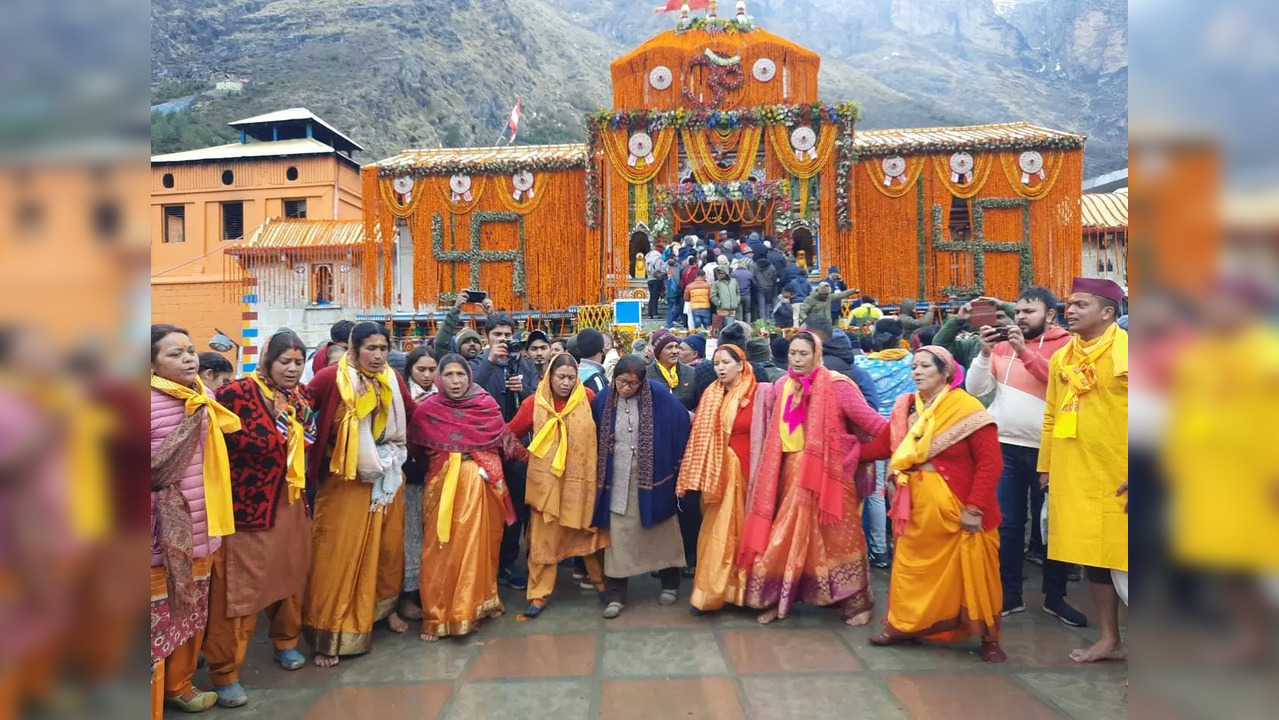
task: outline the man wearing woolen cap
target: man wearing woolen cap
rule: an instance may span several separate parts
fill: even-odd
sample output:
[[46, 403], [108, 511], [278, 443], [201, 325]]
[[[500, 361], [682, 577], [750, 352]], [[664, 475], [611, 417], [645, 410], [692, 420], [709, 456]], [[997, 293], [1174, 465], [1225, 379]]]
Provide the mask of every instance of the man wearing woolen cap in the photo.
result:
[[1064, 315], [1072, 339], [1050, 358], [1045, 412], [1038, 462], [1041, 485], [1049, 490], [1048, 558], [1083, 565], [1098, 616], [1101, 638], [1090, 647], [1072, 650], [1069, 657], [1077, 664], [1120, 659], [1126, 657], [1118, 629], [1119, 597], [1112, 582], [1112, 570], [1128, 572], [1127, 474], [1128, 468], [1128, 335], [1115, 324], [1125, 295], [1121, 287], [1108, 279], [1075, 278]]
[[662, 329], [655, 332], [652, 337], [653, 359], [648, 366], [648, 374], [650, 378], [657, 381], [665, 387], [692, 413], [697, 407], [698, 399], [695, 393], [694, 382], [695, 371], [693, 367], [680, 361], [679, 354], [679, 338], [668, 330]]

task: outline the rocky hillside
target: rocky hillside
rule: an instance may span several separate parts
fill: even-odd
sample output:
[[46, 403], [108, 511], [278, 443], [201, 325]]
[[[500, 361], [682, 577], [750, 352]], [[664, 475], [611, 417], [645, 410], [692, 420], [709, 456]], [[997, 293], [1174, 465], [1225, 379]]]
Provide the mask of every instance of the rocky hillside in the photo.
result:
[[[656, 0], [152, 0], [152, 73], [154, 88], [213, 84], [225, 78], [247, 78], [243, 92], [203, 98], [166, 123], [199, 127], [203, 135], [166, 128], [158, 151], [176, 149], [238, 117], [284, 107], [307, 106], [369, 147], [368, 161], [414, 146], [490, 144], [498, 134], [517, 95], [526, 99], [522, 143], [580, 140], [580, 114], [610, 103], [607, 62], [674, 23], [674, 16], [652, 14]], [[1127, 6], [1124, 0], [1021, 0], [933, 0], [747, 0], [757, 24], [823, 53], [823, 99], [852, 99], [863, 103], [863, 128], [1026, 120], [1089, 134], [1087, 173], [1096, 174], [1127, 165]], [[732, 1], [724, 1], [721, 14], [732, 13]]]

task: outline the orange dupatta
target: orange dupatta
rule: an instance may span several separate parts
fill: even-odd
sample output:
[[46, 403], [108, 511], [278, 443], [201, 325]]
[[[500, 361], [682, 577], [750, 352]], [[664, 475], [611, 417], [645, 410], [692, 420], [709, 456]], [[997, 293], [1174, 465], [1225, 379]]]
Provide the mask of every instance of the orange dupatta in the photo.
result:
[[722, 499], [725, 485], [722, 470], [723, 455], [728, 449], [733, 425], [739, 411], [749, 405], [755, 398], [758, 382], [741, 349], [731, 345], [724, 345], [721, 349], [730, 352], [743, 368], [739, 381], [730, 389], [726, 390], [721, 382], [715, 382], [704, 392], [692, 424], [688, 446], [684, 455], [676, 488], [677, 496], [682, 497], [688, 491], [701, 491], [706, 502], [717, 502]]

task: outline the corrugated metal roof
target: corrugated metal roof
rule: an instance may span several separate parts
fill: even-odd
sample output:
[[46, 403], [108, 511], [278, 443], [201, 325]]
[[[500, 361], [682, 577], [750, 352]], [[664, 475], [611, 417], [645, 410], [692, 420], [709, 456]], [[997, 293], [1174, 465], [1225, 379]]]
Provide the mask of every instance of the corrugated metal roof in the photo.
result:
[[937, 152], [974, 151], [997, 149], [1033, 149], [1052, 147], [1082, 148], [1085, 140], [1083, 136], [1033, 125], [1025, 122], [969, 126], [867, 130], [856, 130], [854, 145], [856, 153], [863, 156]]
[[269, 157], [324, 154], [337, 153], [334, 148], [313, 138], [301, 138], [297, 139], [263, 142], [234, 143], [187, 151], [151, 156], [151, 163], [172, 163]]
[[452, 174], [463, 171], [480, 174], [489, 173], [497, 174], [522, 169], [521, 164], [528, 164], [530, 169], [544, 168], [561, 169], [584, 167], [586, 162], [586, 145], [579, 143], [570, 144], [427, 149], [407, 150], [398, 155], [374, 163], [382, 175], [417, 174]]
[[1082, 225], [1086, 228], [1128, 228], [1128, 189], [1124, 188], [1112, 193], [1105, 193], [1085, 194], [1081, 196], [1081, 207]]
[[310, 120], [315, 122], [337, 136], [348, 142], [359, 150], [364, 150], [365, 148], [305, 108], [290, 108], [230, 122], [228, 126], [235, 127], [246, 125], [266, 124], [280, 122]]
[[365, 243], [364, 221], [360, 219], [348, 220], [326, 220], [271, 218], [258, 227], [250, 237], [242, 243], [226, 249], [227, 254], [235, 255], [258, 254], [288, 250], [357, 248]]

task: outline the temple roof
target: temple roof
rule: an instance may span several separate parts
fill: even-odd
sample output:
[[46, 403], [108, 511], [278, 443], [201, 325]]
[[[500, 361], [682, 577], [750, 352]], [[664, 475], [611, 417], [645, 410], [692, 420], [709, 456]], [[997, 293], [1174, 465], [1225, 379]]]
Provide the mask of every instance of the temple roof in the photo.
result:
[[482, 174], [506, 174], [525, 169], [534, 170], [548, 170], [582, 168], [586, 165], [586, 145], [581, 143], [551, 145], [522, 145], [470, 148], [448, 148], [407, 150], [398, 155], [374, 163], [382, 175], [396, 175], [411, 170], [417, 173], [442, 175], [462, 172]]
[[269, 218], [259, 226], [247, 240], [225, 250], [228, 255], [258, 255], [290, 250], [306, 249], [311, 250], [358, 248], [365, 243], [365, 228], [363, 219], [336, 220]]
[[1081, 196], [1081, 214], [1083, 227], [1097, 229], [1116, 229], [1128, 227], [1128, 189], [1124, 188], [1111, 193], [1101, 193], [1085, 194]]
[[869, 130], [856, 130], [854, 144], [858, 156], [883, 156], [888, 155], [969, 151], [1059, 148], [1064, 149], [1078, 149], [1083, 147], [1085, 136], [1047, 128], [1022, 122], [968, 126]]

